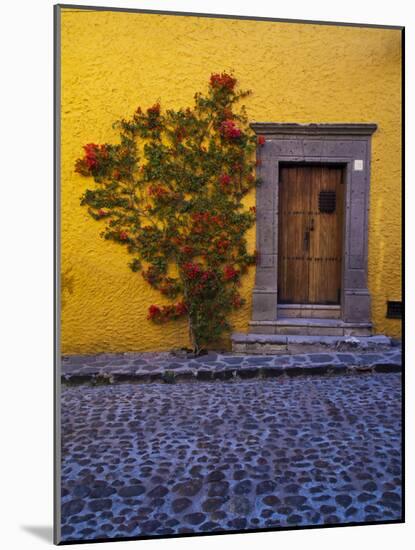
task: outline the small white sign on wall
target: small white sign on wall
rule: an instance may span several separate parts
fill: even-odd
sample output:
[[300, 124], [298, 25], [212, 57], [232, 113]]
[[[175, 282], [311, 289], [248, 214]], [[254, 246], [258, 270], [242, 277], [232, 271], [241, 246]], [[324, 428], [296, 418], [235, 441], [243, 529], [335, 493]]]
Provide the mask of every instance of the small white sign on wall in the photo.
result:
[[362, 171], [363, 169], [363, 160], [359, 160], [361, 159], [357, 160], [354, 160], [354, 171]]

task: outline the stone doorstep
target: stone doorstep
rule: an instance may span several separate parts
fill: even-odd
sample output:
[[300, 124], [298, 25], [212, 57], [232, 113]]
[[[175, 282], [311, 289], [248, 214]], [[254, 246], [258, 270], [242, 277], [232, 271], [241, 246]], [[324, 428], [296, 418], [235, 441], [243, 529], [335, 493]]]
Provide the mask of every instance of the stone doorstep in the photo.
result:
[[389, 346], [391, 345], [391, 338], [384, 335], [367, 336], [363, 337], [318, 335], [313, 336], [307, 335], [290, 335], [246, 333], [233, 333], [231, 337], [232, 341], [240, 343], [247, 342], [276, 343], [280, 344], [293, 343], [321, 343], [330, 344], [341, 341], [348, 341], [353, 340], [361, 342], [371, 342]]
[[265, 334], [247, 333], [234, 333], [231, 338], [232, 342], [232, 352], [237, 353], [266, 354], [271, 354], [290, 353], [294, 354], [305, 353], [311, 353], [321, 351], [330, 351], [334, 352], [343, 351], [352, 351], [387, 350], [391, 348], [392, 344], [392, 339], [384, 335], [368, 336], [320, 336], [298, 335]]
[[272, 321], [250, 321], [249, 326], [249, 332], [256, 334], [294, 335], [327, 336], [372, 336], [372, 327], [371, 323], [346, 322], [340, 319], [313, 317], [308, 316], [306, 317], [280, 317]]

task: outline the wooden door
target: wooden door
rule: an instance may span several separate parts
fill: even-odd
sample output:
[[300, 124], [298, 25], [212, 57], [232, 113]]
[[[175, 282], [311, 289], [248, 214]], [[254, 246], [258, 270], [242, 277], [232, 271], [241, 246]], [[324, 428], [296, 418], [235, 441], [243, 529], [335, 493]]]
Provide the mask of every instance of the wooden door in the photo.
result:
[[282, 303], [315, 304], [340, 304], [341, 285], [343, 214], [343, 200], [344, 188], [342, 167], [335, 165], [306, 165], [283, 165], [280, 170], [279, 193], [278, 254], [278, 301]]

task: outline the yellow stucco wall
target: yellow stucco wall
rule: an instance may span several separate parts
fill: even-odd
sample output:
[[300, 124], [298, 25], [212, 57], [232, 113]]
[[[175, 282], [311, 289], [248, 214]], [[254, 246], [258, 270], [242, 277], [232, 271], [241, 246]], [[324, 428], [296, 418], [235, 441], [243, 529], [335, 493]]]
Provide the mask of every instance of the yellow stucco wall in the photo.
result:
[[[164, 109], [192, 105], [194, 91], [205, 90], [210, 73], [233, 69], [242, 87], [254, 91], [246, 103], [250, 120], [284, 122], [376, 122], [379, 127], [373, 137], [369, 249], [369, 286], [372, 297], [372, 317], [376, 332], [400, 336], [400, 322], [385, 318], [386, 300], [401, 300], [401, 103], [401, 38], [399, 30], [345, 27], [112, 12], [92, 12], [63, 9], [61, 17], [61, 56], [62, 78], [61, 135], [62, 353], [79, 353], [168, 349], [188, 344], [184, 322], [157, 326], [146, 320], [147, 307], [153, 303], [162, 303], [160, 295], [127, 267], [128, 256], [124, 248], [99, 238], [101, 228], [79, 204], [80, 194], [92, 182], [74, 173], [74, 162], [82, 153], [82, 145], [89, 142], [115, 142], [117, 134], [111, 127], [113, 121], [130, 115], [138, 105], [145, 107], [160, 99]], [[235, 330], [246, 331], [250, 317], [254, 272], [245, 277], [242, 292], [248, 304], [233, 317]], [[252, 229], [250, 239], [253, 247], [256, 232]], [[254, 204], [253, 194], [248, 200]]]

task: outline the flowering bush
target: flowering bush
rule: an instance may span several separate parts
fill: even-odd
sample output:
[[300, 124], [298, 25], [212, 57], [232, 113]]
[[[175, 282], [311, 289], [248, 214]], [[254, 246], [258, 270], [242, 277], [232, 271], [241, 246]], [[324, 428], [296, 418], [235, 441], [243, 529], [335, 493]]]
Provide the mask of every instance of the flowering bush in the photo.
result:
[[98, 145], [91, 143], [84, 146], [84, 156], [76, 161], [75, 169], [80, 175], [93, 178], [95, 187], [85, 190], [80, 203], [88, 208], [89, 215], [104, 225], [102, 237], [125, 246], [132, 259], [129, 266], [164, 296], [176, 302], [165, 306], [150, 305], [148, 319], [158, 324], [187, 316], [190, 336], [195, 351], [216, 341], [230, 328], [228, 319], [231, 311], [241, 307], [244, 302], [239, 292], [241, 277], [255, 261], [256, 255], [248, 252], [245, 234], [255, 221], [255, 208], [244, 209], [242, 198], [257, 184], [253, 157], [256, 147], [264, 144], [264, 140], [258, 140], [249, 129], [244, 106], [236, 112], [235, 105], [251, 92], [235, 91], [237, 82], [233, 75], [223, 73], [211, 75], [206, 95], [197, 92], [193, 108], [162, 111], [159, 102], [144, 111], [139, 106], [130, 120], [119, 120], [116, 124], [120, 131], [120, 143]]

